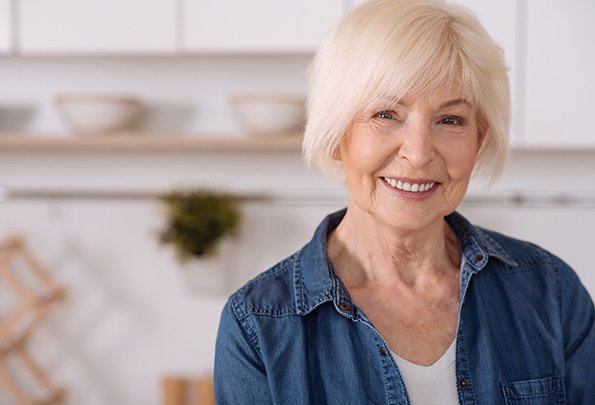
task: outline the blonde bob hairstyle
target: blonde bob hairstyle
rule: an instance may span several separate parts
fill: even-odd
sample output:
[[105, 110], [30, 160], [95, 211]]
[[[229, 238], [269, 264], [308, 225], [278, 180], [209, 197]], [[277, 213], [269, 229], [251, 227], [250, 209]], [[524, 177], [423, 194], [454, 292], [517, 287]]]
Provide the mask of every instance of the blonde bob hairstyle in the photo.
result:
[[445, 86], [458, 86], [476, 110], [482, 144], [477, 156], [474, 172], [493, 181], [501, 174], [508, 153], [507, 138], [510, 122], [510, 101], [508, 77], [502, 49], [490, 36], [473, 14], [464, 7], [441, 0], [371, 0], [355, 8], [340, 21], [323, 44], [308, 69], [309, 87], [307, 106], [307, 122], [303, 143], [303, 154], [308, 166], [317, 165], [328, 175], [341, 179], [343, 175], [340, 163], [333, 156], [357, 115], [373, 110], [380, 111], [387, 106], [387, 99], [397, 100], [408, 94], [422, 96]]

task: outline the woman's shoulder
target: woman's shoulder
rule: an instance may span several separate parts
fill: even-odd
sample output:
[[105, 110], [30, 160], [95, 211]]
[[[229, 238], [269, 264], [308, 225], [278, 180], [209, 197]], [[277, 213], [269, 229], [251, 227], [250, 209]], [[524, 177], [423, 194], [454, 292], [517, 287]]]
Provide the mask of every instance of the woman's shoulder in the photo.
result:
[[475, 226], [479, 234], [484, 238], [484, 242], [494, 249], [501, 250], [516, 264], [513, 266], [520, 270], [529, 266], [533, 266], [541, 262], [552, 262], [556, 256], [544, 248], [532, 242], [514, 237], [492, 230], [478, 226]]
[[277, 316], [288, 315], [296, 312], [295, 299], [294, 276], [294, 268], [298, 264], [301, 253], [300, 250], [287, 257], [261, 273], [246, 283], [229, 297], [229, 301], [236, 315], [240, 319], [251, 314], [255, 314]]
[[[483, 238], [485, 243], [492, 244], [503, 251], [512, 264], [496, 265], [489, 267], [497, 272], [500, 277], [508, 279], [507, 287], [515, 289], [522, 289], [525, 299], [535, 298], [543, 307], [548, 300], [548, 294], [558, 309], [564, 321], [576, 316], [577, 311], [582, 314], [582, 319], [593, 325], [594, 308], [590, 295], [572, 267], [559, 257], [546, 249], [531, 242], [522, 240], [488, 229], [476, 227], [479, 235]], [[511, 285], [509, 276], [515, 280]]]
[[475, 260], [476, 264], [481, 267], [484, 262], [483, 257], [497, 259], [498, 268], [507, 271], [513, 271], [526, 270], [542, 263], [552, 263], [557, 258], [547, 250], [533, 243], [473, 224], [458, 212], [454, 212], [446, 218], [459, 240], [464, 255], [473, 262], [477, 256], [483, 260]]
[[333, 283], [328, 271], [328, 259], [326, 251], [326, 237], [330, 228], [335, 228], [345, 213], [344, 209], [326, 217], [317, 227], [311, 240], [300, 249], [263, 272], [248, 282], [231, 296], [229, 302], [238, 318], [242, 318], [252, 314], [267, 316], [303, 315], [329, 299]]
[[569, 264], [555, 254], [545, 248], [534, 243], [481, 227], [476, 227], [479, 234], [485, 238], [485, 241], [503, 252], [506, 256], [510, 258], [513, 265], [504, 266], [503, 270], [510, 272], [527, 271], [536, 270], [543, 274], [542, 269], [551, 270], [553, 276], [563, 281], [580, 283], [578, 277]]

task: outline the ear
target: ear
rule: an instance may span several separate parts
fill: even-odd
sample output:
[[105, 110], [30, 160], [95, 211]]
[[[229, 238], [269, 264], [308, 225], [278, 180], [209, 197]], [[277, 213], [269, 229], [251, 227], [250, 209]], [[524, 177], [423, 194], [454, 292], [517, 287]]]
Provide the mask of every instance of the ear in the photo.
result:
[[478, 131], [478, 135], [477, 148], [476, 152], [477, 154], [480, 150], [483, 144], [485, 137], [485, 132]]
[[332, 153], [332, 158], [338, 161], [342, 161], [341, 152], [341, 147], [340, 145], [335, 148], [335, 149]]

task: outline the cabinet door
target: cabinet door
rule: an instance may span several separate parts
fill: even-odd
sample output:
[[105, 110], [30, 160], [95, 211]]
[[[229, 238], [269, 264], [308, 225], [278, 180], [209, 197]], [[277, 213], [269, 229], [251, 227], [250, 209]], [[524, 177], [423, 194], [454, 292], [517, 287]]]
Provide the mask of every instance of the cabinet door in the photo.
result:
[[185, 39], [184, 49], [188, 52], [206, 52], [221, 53], [239, 52], [290, 53], [311, 52], [316, 49], [332, 26], [344, 13], [344, 0], [250, 0], [185, 0]]
[[527, 16], [526, 127], [526, 141], [528, 147], [545, 148], [570, 148], [595, 147], [595, 132], [593, 122], [595, 107], [595, 2], [591, 0], [527, 0]]
[[5, 54], [11, 51], [12, 24], [12, 19], [11, 0], [0, 0], [0, 54]]
[[32, 53], [50, 54], [55, 53], [172, 53], [176, 50], [175, 22], [176, 16], [175, 1], [168, 0], [19, 0], [19, 33], [20, 51], [25, 54]]
[[499, 45], [503, 48], [506, 62], [509, 68], [509, 81], [511, 90], [512, 114], [511, 133], [509, 137], [510, 143], [513, 147], [521, 144], [522, 128], [518, 127], [522, 121], [517, 119], [520, 112], [521, 101], [520, 97], [521, 93], [517, 88], [518, 72], [520, 68], [516, 56], [518, 52], [518, 42], [519, 37], [517, 31], [519, 14], [518, 11], [518, 0], [512, 0], [486, 1], [484, 0], [456, 0], [457, 3], [470, 9], [477, 17], [485, 28]]

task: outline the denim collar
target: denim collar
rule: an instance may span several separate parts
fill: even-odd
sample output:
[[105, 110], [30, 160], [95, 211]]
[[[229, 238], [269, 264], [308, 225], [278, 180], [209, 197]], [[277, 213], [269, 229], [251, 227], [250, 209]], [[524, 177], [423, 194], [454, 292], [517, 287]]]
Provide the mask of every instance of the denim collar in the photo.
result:
[[[337, 227], [346, 213], [346, 208], [326, 217], [316, 230], [312, 239], [299, 253], [293, 269], [297, 313], [304, 315], [310, 312], [323, 303], [333, 301], [337, 310], [344, 315], [353, 319], [359, 316], [345, 287], [334, 269], [327, 252], [327, 235]], [[480, 228], [474, 226], [456, 211], [445, 218], [455, 233], [459, 241], [466, 263], [461, 276], [462, 283], [468, 282], [470, 276], [484, 269], [491, 258], [501, 261], [514, 268], [517, 264], [493, 238]]]

